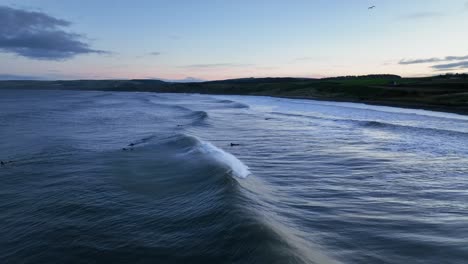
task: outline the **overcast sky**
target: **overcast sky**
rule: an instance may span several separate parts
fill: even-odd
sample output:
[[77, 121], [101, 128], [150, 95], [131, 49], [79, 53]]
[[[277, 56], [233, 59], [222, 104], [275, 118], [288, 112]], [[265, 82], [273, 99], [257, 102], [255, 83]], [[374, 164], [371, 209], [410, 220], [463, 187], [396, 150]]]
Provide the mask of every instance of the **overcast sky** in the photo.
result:
[[[68, 0], [0, 0], [0, 78], [40, 78], [44, 79], [111, 78], [153, 78], [176, 79], [194, 78], [207, 80], [246, 77], [281, 76], [316, 77], [378, 73], [392, 73], [407, 76], [420, 76], [451, 72], [468, 72], [468, 2], [464, 0], [287, 0], [184, 0], [140, 0], [136, 1], [112, 0]], [[374, 4], [376, 9], [369, 10]]]

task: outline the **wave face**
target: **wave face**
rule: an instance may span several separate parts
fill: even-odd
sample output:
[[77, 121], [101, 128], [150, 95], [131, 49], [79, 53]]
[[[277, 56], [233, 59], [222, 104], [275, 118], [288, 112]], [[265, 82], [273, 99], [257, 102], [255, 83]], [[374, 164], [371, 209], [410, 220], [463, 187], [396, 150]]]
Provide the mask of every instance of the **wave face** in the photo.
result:
[[48, 91], [0, 91], [0, 122], [4, 124], [0, 130], [0, 194], [0, 259], [6, 263], [465, 263], [468, 256], [466, 249], [468, 189], [468, 117], [443, 113], [357, 104], [240, 96], [215, 96], [174, 94]]

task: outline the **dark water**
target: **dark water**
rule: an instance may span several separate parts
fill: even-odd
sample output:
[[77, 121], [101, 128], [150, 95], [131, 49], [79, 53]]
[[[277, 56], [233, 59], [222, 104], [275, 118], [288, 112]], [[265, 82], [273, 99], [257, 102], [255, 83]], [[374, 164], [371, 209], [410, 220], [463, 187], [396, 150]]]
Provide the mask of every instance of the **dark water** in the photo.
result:
[[[233, 97], [130, 93], [33, 91], [0, 91], [0, 160], [13, 162], [0, 167], [0, 263], [468, 263], [468, 117], [450, 114], [353, 104], [237, 96]], [[230, 143], [242, 144], [231, 148]]]

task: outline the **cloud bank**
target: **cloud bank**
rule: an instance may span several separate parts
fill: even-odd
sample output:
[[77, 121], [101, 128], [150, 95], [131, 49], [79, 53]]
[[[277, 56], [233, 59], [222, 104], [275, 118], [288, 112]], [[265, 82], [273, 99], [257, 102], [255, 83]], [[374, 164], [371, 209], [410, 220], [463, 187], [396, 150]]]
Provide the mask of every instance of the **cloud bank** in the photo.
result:
[[452, 63], [446, 64], [440, 64], [432, 66], [433, 69], [441, 71], [448, 70], [455, 70], [468, 69], [468, 61], [461, 61], [459, 62]]
[[402, 16], [401, 18], [406, 19], [422, 19], [431, 18], [440, 17], [444, 16], [444, 14], [437, 12], [416, 12], [418, 13], [413, 13]]
[[448, 56], [441, 58], [428, 58], [412, 59], [408, 60], [404, 59], [399, 61], [400, 66], [401, 65], [424, 64], [430, 63], [435, 64], [430, 67], [438, 71], [455, 70], [468, 69], [468, 55], [464, 56]]
[[4, 6], [0, 6], [0, 52], [11, 53], [32, 59], [47, 60], [65, 60], [81, 54], [108, 54], [108, 52], [91, 48], [89, 44], [83, 41], [83, 35], [64, 31], [64, 29], [70, 26], [71, 22], [61, 19], [55, 18], [44, 13], [35, 11], [27, 11]]
[[429, 58], [415, 59], [405, 60], [407, 59], [400, 60], [399, 64], [403, 65], [418, 64], [429, 63], [446, 62], [453, 61], [468, 60], [468, 55], [464, 56], [447, 56], [443, 58]]
[[36, 76], [19, 75], [9, 74], [0, 74], [0, 80], [43, 80], [43, 78]]

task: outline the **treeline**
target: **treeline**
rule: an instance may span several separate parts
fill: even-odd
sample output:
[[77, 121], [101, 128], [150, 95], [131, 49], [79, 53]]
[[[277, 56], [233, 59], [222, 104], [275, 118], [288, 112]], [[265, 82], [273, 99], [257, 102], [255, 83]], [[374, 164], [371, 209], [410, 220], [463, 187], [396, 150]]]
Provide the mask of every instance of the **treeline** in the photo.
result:
[[323, 80], [357, 80], [376, 79], [402, 79], [402, 77], [398, 75], [388, 74], [372, 74], [368, 75], [354, 75], [342, 76], [326, 78], [320, 79]]
[[435, 76], [435, 78], [442, 79], [468, 79], [468, 74], [466, 73], [448, 73], [446, 74]]

